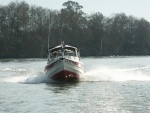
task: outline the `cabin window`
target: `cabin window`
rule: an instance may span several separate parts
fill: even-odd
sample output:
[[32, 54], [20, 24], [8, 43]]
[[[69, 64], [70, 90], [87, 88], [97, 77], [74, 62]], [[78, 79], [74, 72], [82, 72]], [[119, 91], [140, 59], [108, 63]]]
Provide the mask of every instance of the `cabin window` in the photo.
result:
[[73, 50], [65, 49], [64, 52], [64, 56], [76, 56], [76, 54], [75, 50]]
[[50, 57], [53, 58], [61, 56], [74, 56], [74, 57], [78, 56], [77, 51], [77, 50], [73, 48], [69, 48], [68, 47], [64, 48], [58, 48], [54, 50], [50, 51]]
[[51, 58], [56, 58], [54, 57], [62, 56], [62, 54], [61, 50], [56, 50], [58, 51], [53, 51], [51, 54]]

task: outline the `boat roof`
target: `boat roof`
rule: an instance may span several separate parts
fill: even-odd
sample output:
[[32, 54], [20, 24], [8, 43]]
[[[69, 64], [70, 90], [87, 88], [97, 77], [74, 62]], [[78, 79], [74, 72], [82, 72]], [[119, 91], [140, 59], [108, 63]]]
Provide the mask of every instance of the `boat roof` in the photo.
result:
[[[60, 46], [53, 47], [48, 50], [50, 51], [55, 51], [61, 49], [62, 49], [62, 45], [58, 45]], [[77, 49], [77, 47], [72, 46], [68, 45], [64, 45], [63, 49], [64, 48], [71, 49]]]

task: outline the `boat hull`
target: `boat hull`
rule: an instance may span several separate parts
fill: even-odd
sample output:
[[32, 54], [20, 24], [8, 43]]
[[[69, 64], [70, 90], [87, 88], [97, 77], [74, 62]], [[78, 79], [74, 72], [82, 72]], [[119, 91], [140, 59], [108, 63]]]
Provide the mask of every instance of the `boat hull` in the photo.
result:
[[60, 58], [60, 59], [52, 63], [47, 65], [45, 68], [46, 75], [47, 75], [50, 80], [54, 81], [65, 82], [78, 81], [83, 74], [84, 72], [83, 64], [80, 62], [73, 61], [68, 59], [62, 58]]

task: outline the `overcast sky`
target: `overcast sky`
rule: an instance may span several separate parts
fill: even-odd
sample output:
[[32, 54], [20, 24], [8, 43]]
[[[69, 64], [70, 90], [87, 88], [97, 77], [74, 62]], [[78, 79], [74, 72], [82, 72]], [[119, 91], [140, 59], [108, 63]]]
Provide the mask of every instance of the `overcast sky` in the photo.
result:
[[[110, 16], [116, 13], [124, 13], [129, 16], [129, 15], [133, 15], [135, 17], [140, 18], [144, 18], [148, 21], [150, 22], [150, 0], [71, 0], [77, 2], [84, 7], [83, 8], [82, 10], [86, 13], [89, 14], [96, 12], [100, 12], [105, 16], [111, 17]], [[47, 8], [55, 10], [55, 9], [58, 10], [62, 8], [62, 4], [69, 0], [23, 0], [26, 1], [28, 4], [33, 5], [42, 6], [43, 8]], [[16, 1], [16, 0], [0, 0], [0, 5], [6, 5], [12, 1]], [[21, 1], [22, 0], [18, 0], [17, 1]]]

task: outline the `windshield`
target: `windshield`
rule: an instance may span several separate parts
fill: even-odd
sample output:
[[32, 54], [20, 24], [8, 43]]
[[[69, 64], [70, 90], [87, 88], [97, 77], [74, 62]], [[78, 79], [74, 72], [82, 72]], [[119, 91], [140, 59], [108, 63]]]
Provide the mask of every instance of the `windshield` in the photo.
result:
[[64, 56], [76, 56], [76, 54], [75, 50], [64, 49]]
[[56, 58], [54, 57], [62, 56], [62, 51], [60, 50], [55, 50], [57, 51], [52, 51], [51, 54], [51, 58]]
[[54, 50], [50, 52], [51, 54], [51, 58], [53, 58], [61, 56], [76, 56], [76, 51], [77, 50], [73, 49], [63, 48], [65, 49], [60, 49]]

